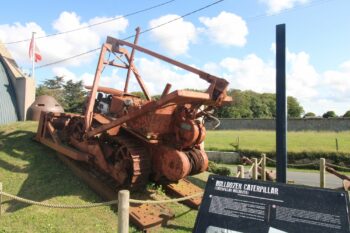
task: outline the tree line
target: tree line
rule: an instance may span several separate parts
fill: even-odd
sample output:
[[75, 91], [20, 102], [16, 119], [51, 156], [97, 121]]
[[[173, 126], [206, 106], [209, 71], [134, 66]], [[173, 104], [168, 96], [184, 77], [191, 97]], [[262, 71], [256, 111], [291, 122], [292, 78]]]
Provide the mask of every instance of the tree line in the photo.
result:
[[[215, 115], [220, 118], [272, 118], [276, 117], [276, 95], [271, 93], [259, 93], [252, 91], [243, 91], [236, 89], [231, 89], [226, 93], [233, 98], [233, 102], [217, 109]], [[77, 81], [75, 82], [71, 80], [65, 81], [63, 77], [57, 76], [51, 79], [48, 79], [38, 86], [36, 92], [36, 96], [47, 95], [52, 96], [59, 102], [66, 112], [81, 113], [84, 106], [87, 95], [87, 92], [84, 88], [82, 81]], [[309, 112], [305, 113], [303, 108], [295, 97], [288, 96], [287, 101], [288, 117], [293, 117], [297, 118], [302, 117], [316, 117], [316, 114]], [[334, 111], [328, 111], [321, 116], [325, 118], [337, 117]], [[143, 92], [133, 92], [136, 96], [144, 97]], [[350, 110], [343, 115], [343, 117], [350, 117]], [[159, 99], [159, 95], [152, 97], [155, 99]]]
[[[232, 103], [225, 106], [220, 107], [216, 112], [216, 116], [220, 118], [272, 118], [276, 117], [276, 94], [270, 93], [259, 93], [249, 90], [243, 91], [236, 89], [231, 89], [226, 93], [233, 98]], [[296, 118], [305, 117], [303, 118], [317, 117], [315, 113], [311, 112], [305, 113], [304, 109], [296, 98], [292, 96], [287, 96], [287, 109], [288, 117]], [[326, 118], [338, 117], [335, 113], [334, 111], [327, 111], [321, 117]], [[345, 114], [339, 117], [350, 117], [350, 109]]]
[[[250, 90], [246, 91], [242, 91], [237, 89], [231, 89], [226, 93], [234, 99], [231, 104], [219, 108], [217, 112], [217, 116], [221, 118], [272, 118], [276, 117], [276, 95], [271, 93], [258, 93]], [[303, 108], [295, 97], [289, 96], [288, 95], [287, 100], [288, 117], [301, 117], [304, 112]]]

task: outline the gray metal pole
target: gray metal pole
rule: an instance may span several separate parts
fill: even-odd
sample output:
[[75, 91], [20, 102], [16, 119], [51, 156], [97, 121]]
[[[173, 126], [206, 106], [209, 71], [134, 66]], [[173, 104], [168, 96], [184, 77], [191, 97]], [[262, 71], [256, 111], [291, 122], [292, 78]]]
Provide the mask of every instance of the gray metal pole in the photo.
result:
[[286, 35], [285, 24], [281, 24], [276, 26], [276, 157], [277, 163], [276, 167], [277, 171], [277, 182], [286, 183], [287, 159], [287, 109], [286, 86], [286, 59], [285, 55], [286, 39]]

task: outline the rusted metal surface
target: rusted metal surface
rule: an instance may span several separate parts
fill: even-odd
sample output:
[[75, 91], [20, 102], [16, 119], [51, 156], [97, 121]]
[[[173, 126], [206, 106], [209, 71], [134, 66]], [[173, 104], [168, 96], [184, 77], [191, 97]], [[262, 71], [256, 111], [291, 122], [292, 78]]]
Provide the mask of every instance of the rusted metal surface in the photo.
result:
[[[199, 193], [204, 191], [204, 190], [193, 184], [189, 181], [186, 179], [181, 179], [176, 183], [165, 185], [164, 186], [166, 192], [177, 197], [183, 197]], [[197, 197], [184, 201], [183, 203], [188, 206], [195, 209], [198, 209], [201, 203], [202, 199], [201, 197]]]
[[326, 171], [334, 175], [343, 180], [345, 180], [350, 181], [350, 177], [347, 176], [338, 172], [333, 168], [329, 167], [331, 166], [326, 166]]
[[132, 204], [130, 207], [130, 212], [131, 222], [139, 228], [142, 229], [147, 229], [154, 228], [160, 226], [165, 226], [170, 219], [174, 218], [175, 215], [173, 213], [170, 209], [163, 205], [157, 204], [159, 205], [141, 204]]
[[[42, 114], [36, 138], [39, 141], [72, 159], [82, 161], [110, 176], [119, 188], [143, 188], [150, 180], [159, 183], [176, 182], [189, 175], [197, 174], [207, 170], [208, 160], [206, 153], [201, 145], [205, 138], [206, 132], [204, 125], [204, 120], [208, 116], [206, 112], [232, 100], [225, 94], [228, 84], [226, 80], [166, 57], [137, 45], [138, 38], [140, 29], [138, 27], [134, 43], [132, 43], [108, 37], [101, 49], [93, 83], [87, 98], [84, 113], [80, 114], [61, 114], [46, 112]], [[160, 99], [152, 99], [150, 94], [134, 62], [136, 51], [141, 52], [195, 74], [209, 83], [206, 92], [201, 92], [182, 90], [170, 91], [171, 85], [167, 83]], [[126, 77], [123, 91], [107, 87], [100, 87], [99, 84], [104, 68], [109, 65], [126, 70]], [[129, 93], [128, 86], [132, 76], [135, 78], [144, 95], [144, 99]], [[165, 82], [167, 77], [163, 77]]]
[[[157, 204], [131, 204], [129, 209], [130, 213], [130, 221], [141, 230], [145, 232], [153, 228], [166, 225], [168, 221], [174, 217], [174, 214], [171, 209], [163, 205]], [[64, 155], [58, 154], [59, 159], [65, 164], [72, 170], [74, 174], [84, 181], [87, 185], [104, 199], [104, 200], [109, 201], [117, 199], [118, 188], [117, 190], [110, 187], [115, 185], [114, 181], [109, 180], [107, 177], [97, 171], [92, 171], [86, 167], [68, 158]]]

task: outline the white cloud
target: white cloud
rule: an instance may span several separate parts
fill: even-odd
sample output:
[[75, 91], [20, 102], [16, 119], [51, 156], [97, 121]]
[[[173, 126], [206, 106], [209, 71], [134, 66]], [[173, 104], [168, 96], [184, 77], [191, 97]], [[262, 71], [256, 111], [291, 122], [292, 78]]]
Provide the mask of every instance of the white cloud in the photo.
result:
[[80, 81], [78, 77], [72, 72], [66, 68], [62, 67], [54, 67], [52, 70], [52, 71], [54, 75], [54, 76], [63, 77], [64, 77], [65, 82], [66, 81], [71, 80], [75, 82], [78, 81]]
[[[112, 35], [117, 37], [119, 33], [124, 32], [128, 25], [127, 19], [121, 17], [121, 19], [97, 26], [88, 28], [74, 32], [61, 34], [61, 35], [49, 37], [41, 39], [37, 39], [37, 44], [42, 54], [43, 60], [38, 64], [49, 63], [55, 61], [81, 53], [100, 47], [105, 40], [106, 35]], [[36, 37], [44, 36], [48, 34], [41, 26], [33, 22], [23, 24], [17, 23], [10, 25], [0, 25], [0, 38], [3, 42], [7, 42], [30, 38], [33, 31], [36, 31]], [[55, 34], [78, 28], [88, 26], [89, 24], [104, 21], [113, 18], [100, 17], [96, 17], [85, 22], [82, 22], [79, 16], [74, 12], [62, 12], [58, 18], [51, 24]], [[28, 55], [29, 41], [26, 42], [7, 45], [15, 60], [22, 64], [29, 64], [30, 62]], [[64, 65], [79, 65], [85, 62], [91, 61], [92, 56], [87, 55], [79, 57], [79, 59], [73, 59], [65, 62]]]
[[[287, 78], [287, 94], [296, 97], [304, 108], [306, 112], [312, 111], [319, 115], [329, 110], [333, 110], [339, 115], [344, 114], [350, 107], [350, 60], [340, 64], [338, 69], [334, 70], [329, 70], [323, 73], [317, 71], [311, 63], [309, 54], [303, 51], [295, 53], [291, 52], [287, 49], [286, 55], [287, 59], [286, 64], [287, 68], [286, 72]], [[252, 90], [258, 92], [275, 92], [275, 66], [273, 62], [269, 61], [265, 61], [253, 53], [241, 59], [232, 57], [224, 58], [219, 64], [222, 69], [218, 70], [214, 64], [209, 64], [209, 68], [214, 67], [218, 75], [227, 79], [230, 83], [230, 88], [245, 90]], [[275, 46], [271, 45], [271, 51], [275, 54]]]
[[[74, 73], [70, 70], [64, 67], [55, 67], [51, 69], [54, 76], [64, 77], [64, 81], [66, 82], [70, 80], [74, 82], [83, 81], [83, 85], [91, 86], [93, 83], [95, 75], [94, 73], [85, 72], [79, 75], [78, 75]], [[116, 89], [123, 90], [125, 78], [123, 77], [121, 78], [118, 73], [118, 69], [113, 69], [108, 72], [106, 72], [102, 73], [101, 78], [100, 76], [99, 86], [106, 87], [114, 88]], [[134, 82], [132, 79], [131, 84], [132, 86]]]
[[[324, 84], [329, 88], [331, 93], [332, 93], [333, 98], [337, 99], [338, 100], [342, 100], [350, 101], [350, 60], [346, 62], [345, 62], [340, 65], [338, 70], [331, 70], [327, 71], [323, 74], [324, 78]], [[349, 101], [348, 104], [349, 106]]]
[[275, 70], [272, 64], [264, 62], [261, 58], [254, 54], [251, 54], [242, 59], [230, 57], [224, 59], [220, 62], [220, 66], [224, 68], [223, 77], [227, 79], [230, 83], [230, 88], [245, 90], [251, 90], [259, 92], [275, 92]]
[[310, 1], [308, 0], [259, 0], [268, 6], [268, 13], [273, 14], [281, 12], [283, 10], [289, 9], [293, 8], [296, 4], [305, 4]]
[[[194, 43], [196, 40], [197, 31], [194, 25], [190, 22], [181, 19], [173, 22], [163, 27], [157, 28], [151, 31], [151, 37], [160, 44], [161, 47], [166, 50], [166, 52], [172, 55], [177, 55], [186, 53], [188, 51], [190, 43]], [[179, 17], [181, 17], [177, 15], [169, 14], [159, 18], [151, 20], [149, 24], [151, 28], [162, 24]]]
[[287, 64], [289, 65], [287, 73], [287, 82], [288, 94], [296, 97], [302, 100], [314, 97], [316, 97], [318, 94], [317, 88], [320, 82], [320, 78], [319, 75], [315, 69], [310, 63], [310, 56], [306, 52], [292, 53], [287, 50]]
[[[295, 53], [287, 50], [287, 94], [296, 97], [304, 108], [306, 112], [312, 111], [319, 115], [329, 110], [333, 110], [339, 115], [343, 114], [349, 109], [350, 97], [350, 60], [340, 64], [338, 69], [334, 70], [329, 70], [323, 73], [319, 73], [310, 62], [310, 55], [303, 51]], [[262, 93], [265, 92], [275, 93], [275, 66], [273, 61], [266, 61], [254, 54], [250, 54], [241, 59], [233, 57], [228, 57], [223, 59], [218, 63], [210, 62], [204, 65], [202, 69], [218, 76], [227, 79], [230, 83], [230, 88], [245, 90], [251, 90]], [[140, 74], [143, 77], [147, 87], [152, 95], [161, 93], [167, 83], [172, 84], [171, 92], [178, 89], [192, 88], [202, 90], [208, 88], [208, 83], [198, 77], [198, 76], [154, 59], [146, 58], [139, 58], [134, 61], [137, 66]], [[117, 69], [113, 69], [111, 73], [105, 73], [101, 78], [100, 85], [123, 90], [125, 77], [121, 73], [117, 73]], [[54, 74], [59, 75], [65, 75], [65, 78], [76, 81], [83, 80], [85, 85], [91, 85], [95, 76], [91, 73], [85, 73], [79, 76], [75, 75], [67, 69], [60, 67], [53, 69]], [[133, 76], [130, 81], [130, 91], [141, 91]]]
[[243, 47], [246, 43], [246, 37], [248, 34], [248, 30], [246, 22], [239, 16], [235, 14], [223, 11], [216, 17], [211, 18], [207, 17], [200, 17], [199, 19], [206, 27], [205, 32], [211, 39], [215, 43], [231, 46], [238, 46]]
[[161, 94], [166, 84], [169, 83], [172, 85], [171, 91], [179, 89], [193, 88], [194, 89], [201, 90], [206, 89], [209, 85], [207, 82], [199, 78], [199, 76], [189, 72], [185, 71], [183, 72], [173, 66], [169, 66], [156, 60], [152, 59], [141, 58], [137, 62], [140, 73], [144, 78], [146, 84], [150, 90], [151, 94]]

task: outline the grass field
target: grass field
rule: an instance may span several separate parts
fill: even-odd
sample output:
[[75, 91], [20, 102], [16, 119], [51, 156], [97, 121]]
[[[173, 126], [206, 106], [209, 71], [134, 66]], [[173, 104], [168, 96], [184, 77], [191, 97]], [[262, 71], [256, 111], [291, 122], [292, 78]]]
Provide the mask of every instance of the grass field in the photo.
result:
[[[4, 126], [0, 126], [0, 180], [3, 184], [3, 191], [33, 200], [61, 204], [85, 204], [93, 202], [102, 202], [101, 198], [88, 188], [84, 183], [74, 176], [68, 168], [56, 158], [55, 152], [31, 140], [38, 124], [34, 122], [21, 122]], [[102, 207], [86, 209], [52, 209], [36, 206], [32, 206], [9, 200], [3, 197], [2, 214], [0, 218], [0, 233], [46, 233], [57, 232], [61, 233], [82, 232], [92, 233], [103, 232], [117, 232], [117, 217], [116, 212], [109, 207]], [[198, 212], [180, 204], [175, 203], [166, 205], [173, 210], [176, 216], [174, 220], [170, 221], [168, 226], [160, 229], [155, 232], [191, 232], [197, 213]], [[194, 177], [192, 179], [202, 186], [206, 185], [204, 181]], [[135, 228], [131, 227], [129, 232], [138, 232]], [[160, 194], [158, 198], [168, 198]]]
[[[51, 203], [74, 204], [85, 204], [93, 202], [102, 202], [101, 198], [92, 191], [81, 181], [73, 175], [69, 169], [56, 158], [55, 152], [32, 140], [37, 126], [37, 122], [20, 122], [0, 127], [0, 179], [6, 192], [37, 201], [47, 201]], [[72, 232], [117, 232], [117, 216], [115, 211], [109, 207], [102, 207], [87, 209], [50, 209], [42, 207], [27, 205], [14, 201], [4, 199], [2, 210], [2, 215], [0, 219], [0, 233], [11, 233]], [[274, 149], [274, 133], [258, 131], [209, 131], [205, 147], [210, 148], [216, 147], [221, 149], [232, 150], [231, 144], [239, 135], [241, 148], [268, 151]], [[313, 133], [289, 133], [290, 148], [297, 151], [306, 150], [334, 150], [334, 138], [338, 137], [341, 151], [350, 151], [350, 139], [349, 132], [343, 133], [323, 133], [319, 134]], [[169, 222], [168, 226], [159, 229], [154, 232], [191, 232], [198, 212], [180, 204], [165, 204], [175, 212], [175, 219]], [[199, 186], [204, 188], [208, 173], [206, 172], [190, 178], [191, 181]], [[129, 232], [138, 232], [135, 228], [131, 227]], [[161, 194], [157, 198], [169, 198]], [[226, 165], [235, 171], [234, 166]]]
[[[243, 130], [238, 131], [228, 130], [219, 130], [217, 131], [207, 131], [207, 134], [205, 142], [205, 146], [206, 150], [219, 150], [232, 151], [233, 147], [229, 143], [236, 143], [239, 136], [239, 148], [242, 149], [256, 150], [264, 152], [275, 151], [275, 131]], [[338, 132], [324, 132], [306, 131], [304, 132], [288, 132], [287, 138], [288, 142], [288, 151], [298, 152], [307, 151], [313, 151], [336, 152], [336, 144], [335, 139], [338, 139], [339, 152], [343, 152], [350, 153], [350, 131]]]

